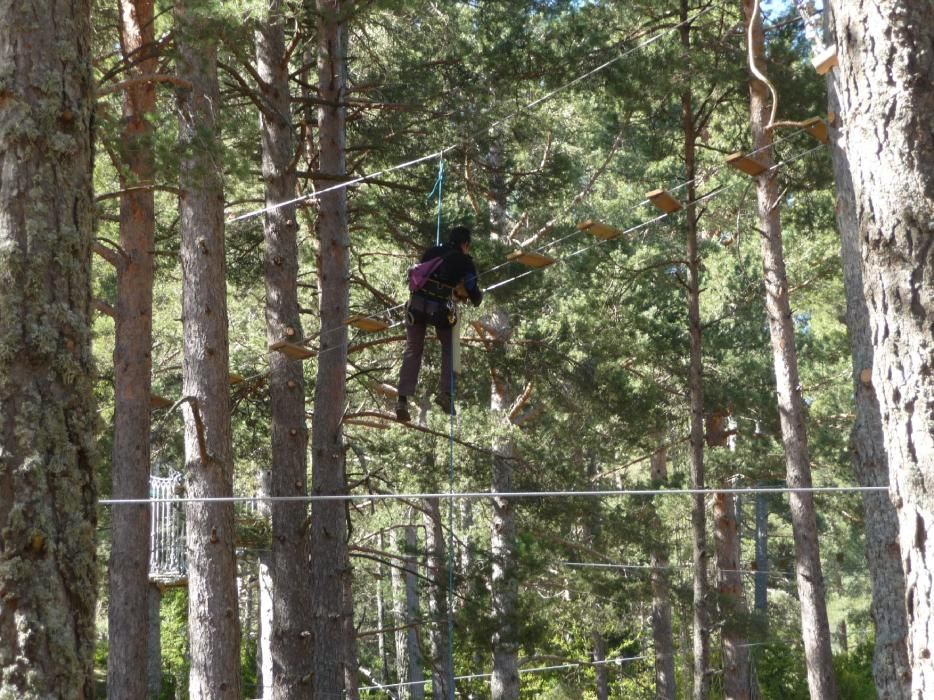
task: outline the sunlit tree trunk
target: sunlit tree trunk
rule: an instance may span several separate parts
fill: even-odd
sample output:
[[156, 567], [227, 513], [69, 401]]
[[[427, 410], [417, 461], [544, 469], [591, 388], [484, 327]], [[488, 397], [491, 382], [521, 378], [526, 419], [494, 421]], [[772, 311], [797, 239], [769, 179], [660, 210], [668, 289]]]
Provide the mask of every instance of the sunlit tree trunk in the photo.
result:
[[[839, 103], [837, 183], [841, 204], [845, 204], [852, 188], [853, 230], [844, 234], [844, 244], [859, 248], [861, 281], [868, 317], [867, 333], [872, 342], [872, 355], [864, 354], [856, 369], [859, 382], [872, 384], [858, 389], [858, 399], [873, 390], [878, 403], [893, 503], [897, 513], [901, 559], [906, 578], [907, 650], [912, 673], [911, 698], [927, 698], [934, 694], [934, 548], [934, 509], [930, 495], [934, 490], [934, 297], [931, 291], [934, 268], [932, 225], [934, 218], [934, 93], [930, 88], [934, 75], [934, 4], [926, 0], [833, 2], [833, 30], [839, 64], [835, 71], [835, 92]], [[906, 682], [903, 671], [892, 670], [896, 678], [883, 687], [888, 690]], [[898, 650], [887, 654], [898, 668]], [[897, 632], [884, 641], [897, 644]]]
[[[847, 302], [846, 320], [853, 363], [853, 380], [856, 416], [850, 437], [851, 460], [857, 481], [861, 486], [888, 486], [889, 478], [879, 402], [872, 384], [873, 350], [868, 308], [864, 297], [855, 198], [847, 160], [845, 140], [841, 129], [831, 128], [832, 150], [837, 199], [836, 213], [841, 242], [844, 285]], [[866, 529], [866, 552], [872, 588], [871, 613], [875, 627], [875, 645], [873, 663], [873, 677], [880, 700], [909, 698], [911, 685], [911, 671], [907, 650], [908, 623], [905, 605], [905, 580], [898, 543], [898, 516], [887, 492], [865, 492], [862, 497]], [[836, 94], [836, 82], [841, 72], [834, 70], [829, 75], [829, 110], [835, 114], [842, 113]]]
[[[202, 0], [184, 0], [175, 3], [175, 16], [178, 76], [192, 85], [178, 92], [180, 164], [180, 217], [183, 333], [184, 337], [183, 389], [185, 424], [185, 450], [188, 497], [195, 499], [233, 496], [233, 473], [228, 375], [228, 354], [224, 224], [223, 217], [224, 195], [216, 120], [221, 103], [217, 75], [215, 35], [206, 18], [206, 9]], [[234, 514], [231, 502], [194, 502], [187, 503], [187, 551], [189, 590], [189, 632], [191, 656], [189, 695], [194, 700], [240, 699], [240, 627], [236, 575]]]
[[[261, 97], [260, 125], [265, 206], [277, 206], [264, 214], [267, 345], [289, 337], [303, 338], [298, 299], [298, 227], [294, 205], [280, 205], [296, 196], [295, 147], [292, 131], [284, 25], [284, 10], [282, 0], [269, 0], [267, 14], [260, 22], [255, 33], [258, 91]], [[308, 554], [307, 507], [304, 502], [272, 501], [270, 505], [272, 524], [271, 574], [269, 581], [273, 610], [272, 629], [268, 634], [271, 676], [265, 680], [274, 700], [303, 697], [308, 694], [312, 659], [311, 620], [311, 590], [307, 583], [309, 572]], [[269, 385], [271, 416], [271, 448], [272, 462], [269, 496], [292, 497], [307, 495], [306, 457], [307, 441], [302, 363], [281, 353], [269, 353]]]
[[[650, 517], [653, 528], [650, 557], [651, 566], [652, 610], [651, 618], [653, 646], [655, 654], [655, 696], [657, 700], [676, 700], [676, 691], [675, 654], [672, 625], [671, 593], [667, 537], [653, 499]], [[660, 488], [667, 480], [667, 449], [663, 447], [653, 452], [651, 459], [651, 480], [653, 488]]]
[[[342, 424], [346, 401], [347, 320], [349, 305], [349, 237], [347, 223], [347, 189], [340, 188], [319, 196], [317, 221], [319, 306], [321, 330], [312, 429], [312, 489], [314, 495], [339, 495], [347, 492], [345, 453]], [[342, 500], [314, 502], [311, 519], [311, 573], [313, 632], [313, 697], [330, 697], [343, 691], [356, 698], [356, 667], [352, 609], [349, 593], [353, 581], [347, 545], [347, 504]], [[345, 175], [346, 69], [345, 23], [353, 2], [341, 0], [317, 0], [318, 28], [318, 97], [321, 101], [318, 114], [319, 170], [325, 178], [318, 186], [323, 189]]]
[[[690, 343], [688, 388], [690, 397], [690, 454], [691, 488], [705, 489], [703, 367], [700, 310], [700, 257], [698, 247], [698, 214], [693, 202], [696, 197], [695, 179], [697, 126], [695, 122], [692, 93], [689, 88], [681, 96], [687, 206], [685, 215], [687, 248], [687, 272], [686, 289]], [[704, 495], [692, 495], [691, 521], [692, 527], [693, 619], [693, 700], [707, 700], [710, 688], [710, 627], [708, 565], [710, 556], [708, 552], [706, 510]], [[690, 24], [682, 24], [679, 31], [682, 45], [687, 52], [691, 49]], [[683, 23], [688, 19], [688, 0], [682, 0], [680, 18]]]
[[95, 643], [96, 560], [95, 415], [92, 386], [97, 377], [91, 354], [90, 313], [90, 280], [93, 212], [91, 122], [94, 103], [90, 59], [90, 3], [80, 0], [65, 3], [26, 0], [0, 3], [0, 63], [3, 73], [0, 95], [0, 407], [0, 602], [0, 698], [94, 698], [93, 658]]
[[432, 695], [439, 700], [446, 700], [453, 697], [453, 674], [448, 623], [449, 586], [448, 575], [449, 562], [442, 521], [441, 505], [438, 499], [425, 499], [426, 511], [424, 521], [426, 534], [427, 566], [430, 589], [428, 597], [432, 662]]
[[[770, 333], [783, 444], [785, 453], [787, 486], [794, 488], [807, 488], [812, 486], [804, 407], [798, 370], [793, 320], [790, 305], [782, 242], [778, 172], [770, 169], [757, 177], [758, 227], [763, 258], [765, 301]], [[832, 663], [831, 644], [813, 493], [805, 492], [789, 492], [789, 498], [796, 557], [796, 574], [809, 687], [812, 698], [835, 700], [837, 692]], [[768, 90], [765, 84], [755, 78], [750, 81], [750, 112], [753, 147], [757, 152], [756, 158], [769, 168], [774, 164], [771, 152], [772, 135], [769, 126], [770, 107]], [[763, 48], [764, 40], [760, 13], [753, 17], [753, 0], [741, 0], [747, 24], [752, 21], [752, 49], [759, 71], [764, 73]]]
[[[121, 148], [120, 246], [121, 254], [116, 257], [117, 287], [114, 362], [114, 423], [112, 477], [112, 497], [142, 499], [149, 498], [152, 341], [153, 255], [155, 226], [153, 182], [154, 164], [149, 116], [156, 106], [156, 90], [154, 82], [131, 82], [124, 91]], [[150, 506], [118, 506], [113, 513], [111, 560], [109, 571], [108, 638], [108, 692], [111, 697], [146, 697], [146, 679], [139, 671], [147, 658], [148, 627]], [[129, 67], [129, 78], [158, 73], [158, 59], [154, 43], [153, 0], [122, 0], [120, 4], [122, 50]]]
[[717, 493], [714, 502], [714, 530], [716, 545], [718, 580], [717, 584], [719, 605], [721, 617], [721, 632], [724, 698], [728, 700], [749, 700], [751, 696], [750, 665], [747, 637], [745, 633], [746, 617], [740, 554], [739, 523], [736, 514], [736, 501], [733, 493]]

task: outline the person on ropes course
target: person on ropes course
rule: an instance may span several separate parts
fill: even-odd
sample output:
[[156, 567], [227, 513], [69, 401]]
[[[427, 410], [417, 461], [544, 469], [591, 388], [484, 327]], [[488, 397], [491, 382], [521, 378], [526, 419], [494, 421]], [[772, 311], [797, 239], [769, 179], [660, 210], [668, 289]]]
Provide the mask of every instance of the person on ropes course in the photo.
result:
[[[414, 395], [423, 356], [426, 329], [428, 325], [434, 326], [442, 348], [440, 384], [435, 403], [451, 415], [455, 413], [452, 394], [453, 381], [453, 327], [456, 321], [455, 290], [461, 283], [472, 304], [479, 307], [483, 295], [478, 285], [476, 268], [470, 255], [471, 230], [463, 226], [456, 226], [450, 230], [447, 244], [431, 247], [422, 255], [420, 264], [410, 270], [410, 288], [412, 292], [406, 307], [406, 342], [398, 386], [398, 399], [395, 410], [398, 421], [409, 421], [408, 398]], [[424, 273], [431, 270], [426, 280], [415, 279], [418, 272]]]

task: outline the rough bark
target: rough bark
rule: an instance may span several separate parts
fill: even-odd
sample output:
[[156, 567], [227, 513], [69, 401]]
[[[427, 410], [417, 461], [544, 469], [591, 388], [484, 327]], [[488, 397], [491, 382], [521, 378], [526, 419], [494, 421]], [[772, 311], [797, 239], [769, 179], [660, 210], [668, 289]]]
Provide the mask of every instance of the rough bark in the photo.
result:
[[[270, 593], [273, 605], [272, 630], [268, 637], [272, 676], [265, 679], [271, 697], [278, 700], [307, 696], [312, 655], [311, 630], [311, 592], [307, 584], [309, 569], [308, 533], [306, 528], [307, 506], [304, 502], [272, 501], [271, 506], [272, 534]], [[282, 0], [269, 0], [266, 14], [255, 33], [258, 91], [264, 103], [260, 113], [263, 177], [266, 207], [278, 205], [295, 197], [296, 179], [285, 41]], [[305, 419], [303, 363], [276, 352], [269, 354], [269, 379], [272, 464], [269, 493], [275, 497], [307, 496], [307, 431]], [[266, 333], [268, 345], [288, 337], [303, 338], [298, 299], [298, 229], [295, 205], [284, 205], [264, 213], [266, 309]]]
[[419, 641], [420, 613], [418, 586], [418, 576], [417, 541], [415, 528], [410, 525], [405, 527], [404, 536], [404, 574], [405, 584], [404, 601], [406, 632], [406, 652], [409, 662], [409, 672], [406, 680], [410, 683], [407, 696], [413, 700], [421, 700], [425, 697], [422, 657]]
[[147, 691], [145, 697], [154, 700], [160, 697], [162, 686], [161, 626], [161, 619], [160, 612], [161, 608], [162, 590], [159, 584], [150, 582], [148, 590], [148, 620], [147, 641]]
[[749, 700], [751, 696], [750, 664], [747, 638], [745, 633], [746, 611], [744, 599], [739, 532], [734, 494], [718, 492], [714, 501], [714, 513], [718, 582], [718, 596], [722, 623], [721, 632], [724, 698], [728, 700]]
[[[223, 183], [215, 121], [221, 103], [217, 78], [216, 51], [204, 4], [196, 0], [175, 3], [178, 77], [191, 83], [191, 88], [179, 90], [180, 216], [183, 333], [184, 337], [183, 388], [185, 424], [185, 450], [188, 497], [195, 498], [232, 497], [233, 473], [228, 382], [228, 352], [223, 209]], [[239, 668], [240, 634], [234, 543], [234, 514], [231, 502], [189, 502], [186, 509], [191, 667], [188, 693], [192, 699], [240, 698]]]
[[767, 620], [768, 598], [768, 573], [769, 569], [768, 550], [768, 497], [765, 493], [756, 494], [755, 508], [756, 526], [755, 555], [755, 568], [754, 611], [761, 616], [761, 620]]
[[[754, 77], [750, 82], [750, 112], [753, 147], [759, 160], [770, 169], [756, 178], [759, 228], [763, 261], [766, 312], [768, 317], [783, 445], [785, 453], [787, 486], [794, 488], [812, 487], [804, 408], [798, 371], [794, 331], [783, 252], [778, 177], [771, 151], [772, 135], [768, 127], [770, 109], [767, 86]], [[796, 573], [810, 697], [832, 700], [838, 696], [832, 665], [831, 641], [825, 601], [825, 588], [820, 559], [817, 525], [813, 493], [789, 492], [789, 498], [796, 557]], [[763, 55], [764, 38], [760, 13], [753, 17], [753, 0], [741, 0], [746, 22], [753, 22], [752, 49], [759, 71], [765, 74]]]
[[[122, 165], [119, 232], [122, 255], [118, 257], [114, 363], [114, 422], [112, 474], [112, 497], [117, 498], [144, 499], [149, 497], [150, 454], [150, 420], [153, 272], [153, 256], [155, 225], [153, 188], [154, 161], [151, 143], [152, 128], [147, 118], [157, 102], [154, 82], [130, 82], [124, 91], [121, 148]], [[146, 505], [115, 507], [113, 514], [111, 559], [109, 568], [108, 643], [108, 692], [111, 697], [145, 697], [147, 680], [139, 672], [147, 658], [149, 599], [150, 508]], [[125, 0], [120, 3], [122, 46], [130, 79], [157, 72], [152, 0]]]
[[95, 535], [96, 523], [94, 369], [89, 324], [91, 309], [90, 280], [93, 208], [91, 170], [91, 120], [94, 101], [90, 62], [90, 2], [21, 1], [0, 3], [0, 267], [0, 477], [0, 697], [94, 698], [93, 656], [96, 589]]
[[[403, 567], [395, 563], [391, 568], [391, 583], [394, 638], [396, 681], [399, 685], [396, 693], [400, 700], [408, 700], [408, 686], [404, 685], [408, 680], [409, 674], [408, 638], [405, 615], [405, 572]], [[393, 552], [398, 553], [401, 549], [398, 527], [391, 530], [390, 540]]]
[[[690, 340], [688, 380], [691, 412], [690, 423], [690, 454], [691, 488], [705, 489], [703, 367], [700, 310], [700, 258], [698, 248], [698, 216], [695, 205], [696, 143], [697, 138], [692, 93], [687, 89], [681, 96], [687, 204], [685, 214], [687, 249], [687, 270], [686, 291]], [[693, 598], [693, 700], [706, 700], [710, 690], [710, 627], [708, 570], [709, 554], [707, 549], [705, 500], [702, 494], [692, 496], [691, 524], [692, 528]], [[690, 24], [683, 24], [679, 31], [682, 45], [687, 52], [691, 49]], [[681, 21], [688, 19], [688, 3], [681, 0]]]
[[[345, 453], [342, 430], [342, 419], [346, 402], [347, 319], [349, 307], [349, 237], [347, 223], [347, 190], [341, 188], [319, 196], [318, 203], [317, 235], [319, 256], [318, 283], [321, 332], [314, 400], [312, 432], [312, 489], [314, 495], [339, 495], [347, 493]], [[339, 500], [314, 502], [311, 517], [311, 533], [313, 644], [312, 684], [314, 697], [330, 697], [345, 691], [353, 698], [356, 694], [355, 687], [346, 684], [356, 671], [352, 611], [347, 593], [352, 585], [352, 573], [347, 548], [347, 504]], [[321, 189], [346, 175], [345, 142], [346, 55], [344, 22], [353, 4], [343, 0], [317, 0], [318, 26], [318, 96], [321, 101], [318, 116], [319, 168], [324, 179], [317, 184]]]
[[[512, 700], [519, 697], [520, 684], [518, 669], [518, 584], [515, 511], [514, 502], [507, 498], [498, 497], [493, 499], [493, 509], [491, 543], [492, 572], [490, 584], [491, 588], [494, 624], [492, 639], [493, 663], [491, 681], [491, 693], [493, 700]], [[491, 490], [495, 493], [512, 491], [513, 464], [516, 455], [514, 443], [507, 437], [496, 436], [493, 441], [492, 474]], [[494, 370], [491, 410], [495, 420], [508, 424], [510, 403], [506, 381]]]
[[[674, 647], [672, 624], [671, 593], [668, 546], [662, 526], [653, 501], [651, 507], [651, 517], [655, 539], [652, 540], [650, 558], [651, 563], [652, 613], [651, 617], [653, 644], [655, 654], [655, 696], [657, 700], [676, 700], [676, 681]], [[651, 460], [651, 480], [654, 489], [667, 482], [667, 448], [660, 448], [653, 453]]]
[[595, 690], [596, 700], [609, 700], [609, 679], [606, 661], [607, 646], [606, 641], [602, 633], [597, 629], [591, 630], [592, 650], [592, 654], [595, 664], [594, 668], [595, 676]]
[[[855, 418], [850, 437], [851, 460], [856, 481], [862, 486], [889, 486], [889, 481], [880, 408], [872, 383], [873, 351], [868, 308], [864, 298], [855, 197], [847, 159], [847, 144], [840, 128], [831, 128], [831, 150], [833, 158], [836, 195], [836, 217], [841, 240], [844, 286], [847, 303], [846, 320], [853, 363], [852, 369], [855, 403]], [[866, 552], [872, 589], [871, 613], [875, 627], [873, 674], [878, 697], [883, 700], [910, 697], [911, 671], [907, 649], [908, 624], [905, 603], [905, 580], [898, 543], [898, 516], [888, 493], [866, 492], [862, 496], [866, 530]], [[829, 110], [835, 114], [841, 114], [836, 85], [840, 71], [833, 71], [828, 75]]]
[[450, 652], [450, 603], [448, 574], [449, 566], [447, 548], [444, 536], [440, 503], [438, 499], [426, 499], [424, 520], [426, 539], [428, 578], [430, 587], [428, 598], [432, 663], [432, 695], [439, 700], [454, 698], [453, 670]]
[[[891, 492], [898, 518], [901, 562], [906, 579], [907, 651], [912, 674], [911, 697], [920, 698], [934, 694], [934, 632], [930, 622], [934, 609], [934, 538], [929, 537], [934, 519], [934, 468], [934, 295], [930, 292], [934, 271], [934, 237], [930, 226], [934, 216], [934, 132], [930, 116], [934, 107], [934, 4], [920, 0], [908, 2], [854, 0], [846, 3], [834, 2], [833, 30], [839, 62], [834, 79], [840, 114], [833, 131], [840, 149], [835, 149], [835, 169], [841, 206], [852, 191], [852, 230], [844, 232], [844, 244], [857, 249], [861, 260], [861, 285], [868, 315], [868, 328], [856, 331], [869, 337], [873, 355], [863, 355], [857, 370], [871, 369], [868, 386], [858, 387], [859, 408], [866, 409], [865, 396], [872, 391], [877, 399]], [[899, 668], [899, 651], [887, 651], [894, 668]], [[902, 671], [884, 687], [907, 682]], [[867, 460], [873, 460], [875, 452], [866, 453]]]

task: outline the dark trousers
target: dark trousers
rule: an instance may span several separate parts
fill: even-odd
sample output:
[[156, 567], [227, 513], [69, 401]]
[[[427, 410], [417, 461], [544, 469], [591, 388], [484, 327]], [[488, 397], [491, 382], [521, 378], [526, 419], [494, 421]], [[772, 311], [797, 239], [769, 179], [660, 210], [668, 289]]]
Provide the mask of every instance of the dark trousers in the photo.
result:
[[[408, 318], [406, 325], [406, 346], [404, 352], [398, 387], [399, 394], [406, 397], [414, 395], [416, 388], [424, 350], [425, 335], [428, 323], [419, 319]], [[452, 365], [452, 327], [435, 327], [436, 333], [441, 345], [441, 372], [439, 385], [440, 393], [451, 393], [453, 380]]]

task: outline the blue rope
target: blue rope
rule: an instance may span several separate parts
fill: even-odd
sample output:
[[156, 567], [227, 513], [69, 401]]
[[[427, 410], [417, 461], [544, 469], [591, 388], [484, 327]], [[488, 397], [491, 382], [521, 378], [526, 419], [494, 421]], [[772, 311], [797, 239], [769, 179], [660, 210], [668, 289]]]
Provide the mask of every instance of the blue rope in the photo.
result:
[[[451, 498], [448, 505], [448, 558], [447, 567], [448, 571], [447, 600], [448, 656], [449, 674], [446, 679], [448, 686], [446, 695], [448, 700], [454, 700], [454, 679], [453, 638], [454, 634], [453, 617], [454, 557], [454, 502]], [[449, 449], [449, 493], [454, 493], [455, 474], [454, 469], [454, 456], [456, 417], [454, 412], [455, 390], [456, 380], [452, 365], [450, 381], [450, 404], [449, 408], [450, 424]], [[437, 210], [436, 245], [441, 245], [442, 204], [444, 175], [443, 151], [439, 159], [438, 173], [434, 186], [427, 199], [429, 200], [437, 193]], [[451, 343], [455, 342], [452, 336]]]
[[442, 205], [442, 201], [444, 174], [444, 160], [443, 153], [439, 159], [439, 168], [436, 180], [432, 190], [428, 196], [429, 201], [437, 191], [438, 206], [437, 211], [436, 245], [441, 245], [441, 239]]

